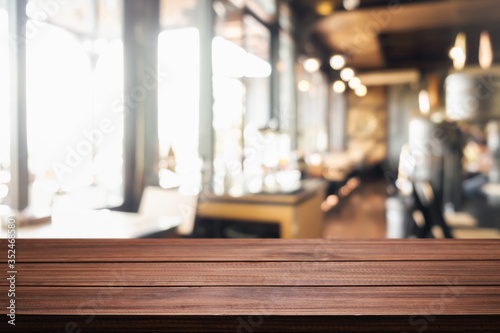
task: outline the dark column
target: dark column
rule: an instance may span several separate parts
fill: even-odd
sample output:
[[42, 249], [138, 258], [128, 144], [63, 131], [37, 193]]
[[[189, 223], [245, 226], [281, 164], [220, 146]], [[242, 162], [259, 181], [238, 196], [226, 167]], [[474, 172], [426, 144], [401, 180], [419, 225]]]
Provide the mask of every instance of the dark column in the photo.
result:
[[346, 148], [346, 138], [347, 116], [347, 100], [345, 92], [340, 94], [335, 92], [330, 88], [329, 91], [329, 113], [328, 111], [329, 119], [329, 150], [338, 152], [339, 151], [344, 151]]
[[199, 153], [204, 163], [204, 176], [203, 185], [210, 181], [212, 175], [214, 154], [213, 108], [212, 71], [212, 42], [214, 35], [214, 28], [215, 14], [212, 5], [212, 0], [198, 0], [198, 26], [200, 33], [200, 97], [199, 120]]
[[276, 119], [278, 122], [279, 128], [283, 127], [281, 123], [280, 104], [280, 84], [279, 82], [280, 74], [278, 71], [278, 63], [280, 59], [279, 54], [280, 50], [279, 37], [279, 27], [277, 24], [273, 24], [270, 29], [271, 34], [271, 44], [270, 48], [271, 50], [270, 55], [272, 70], [270, 92], [271, 90], [271, 110], [270, 119]]
[[123, 0], [123, 15], [124, 19], [123, 30], [124, 59], [125, 117], [125, 135], [124, 164], [125, 192], [124, 209], [134, 211], [138, 208], [144, 187], [158, 184], [157, 172], [158, 158], [158, 131], [157, 127], [158, 107], [158, 85], [159, 79], [157, 61], [159, 25], [159, 0]]
[[26, 0], [8, 1], [9, 21], [10, 48], [11, 112], [11, 174], [10, 195], [12, 208], [22, 210], [28, 206], [28, 195], [29, 179], [27, 157], [26, 102], [26, 25], [27, 21], [26, 10]]

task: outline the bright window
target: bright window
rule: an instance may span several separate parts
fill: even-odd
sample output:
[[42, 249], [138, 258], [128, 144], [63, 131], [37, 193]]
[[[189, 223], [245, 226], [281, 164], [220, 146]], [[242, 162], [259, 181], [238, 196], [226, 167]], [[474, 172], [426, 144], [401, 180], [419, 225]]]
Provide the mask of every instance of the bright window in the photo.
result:
[[8, 16], [6, 9], [6, 3], [4, 0], [0, 0], [0, 73], [3, 73], [0, 76], [0, 205], [6, 203], [9, 194], [10, 172], [10, 119], [9, 115], [10, 111], [9, 100], [10, 102], [9, 75], [9, 61]]
[[193, 27], [163, 31], [159, 36], [158, 46], [159, 70], [158, 76], [159, 84], [159, 100], [158, 127], [160, 158], [160, 185], [164, 187], [186, 186], [188, 191], [197, 191], [200, 185], [200, 164], [198, 150], [199, 128], [199, 91], [200, 69], [199, 30]]
[[328, 148], [328, 129], [327, 125], [328, 95], [328, 83], [325, 75], [320, 72], [309, 73], [304, 70], [300, 70], [298, 77], [298, 87], [299, 91], [298, 98], [298, 103], [299, 145], [306, 155], [318, 152], [326, 152]]
[[[31, 29], [27, 39], [27, 125], [28, 163], [31, 185], [29, 191], [30, 207], [35, 215], [49, 214], [54, 202], [64, 196], [67, 207], [97, 208], [121, 205], [123, 198], [123, 106], [126, 102], [123, 97], [123, 47], [115, 26], [110, 27], [100, 22], [94, 34], [88, 34], [84, 31], [76, 33], [68, 25], [73, 24], [70, 19], [75, 11], [75, 2], [58, 8], [43, 24], [34, 20], [44, 7], [35, 7], [39, 3], [30, 2], [27, 14], [34, 18], [27, 21], [27, 28]], [[108, 10], [111, 16], [120, 16], [114, 1], [108, 1], [107, 5], [114, 7]], [[102, 15], [106, 15], [106, 3], [99, 1], [98, 6]]]

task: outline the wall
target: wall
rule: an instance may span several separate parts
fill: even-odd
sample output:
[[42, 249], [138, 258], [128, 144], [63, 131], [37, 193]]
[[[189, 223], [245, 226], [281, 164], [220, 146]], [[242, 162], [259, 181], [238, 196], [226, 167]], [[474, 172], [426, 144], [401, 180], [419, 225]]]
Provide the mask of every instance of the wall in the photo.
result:
[[387, 91], [388, 126], [387, 135], [388, 163], [389, 171], [396, 172], [398, 171], [399, 158], [403, 145], [408, 142], [409, 124], [411, 114], [419, 110], [418, 99], [418, 89], [407, 84], [388, 86]]
[[362, 97], [356, 96], [352, 90], [349, 90], [347, 97], [348, 112], [347, 115], [347, 146], [352, 159], [360, 165], [371, 166], [385, 159], [387, 155], [387, 107], [386, 88], [379, 86], [370, 86], [366, 96]]

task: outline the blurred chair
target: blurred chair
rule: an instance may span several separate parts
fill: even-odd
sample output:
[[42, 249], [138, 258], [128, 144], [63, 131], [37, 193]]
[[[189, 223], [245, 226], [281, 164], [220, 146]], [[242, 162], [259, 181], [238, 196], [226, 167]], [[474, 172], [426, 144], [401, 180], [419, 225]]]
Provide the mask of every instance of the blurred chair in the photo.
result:
[[433, 188], [429, 182], [414, 182], [414, 187], [417, 209], [421, 210], [424, 220], [424, 224], [422, 228], [419, 237], [425, 238], [431, 235], [436, 238], [478, 239], [496, 239], [500, 238], [500, 231], [492, 228], [477, 228], [478, 221], [466, 213], [461, 213], [451, 214], [447, 216], [443, 215], [437, 201], [435, 200]]
[[179, 193], [179, 191], [175, 189], [164, 189], [160, 187], [153, 186], [145, 187], [141, 201], [138, 213], [144, 215], [155, 215], [180, 216], [182, 219], [182, 223], [177, 228], [177, 233], [181, 235], [188, 235], [192, 234], [197, 210], [198, 195], [186, 195]]
[[413, 184], [417, 208], [422, 212], [425, 222], [420, 235], [418, 237], [425, 238], [432, 234], [435, 237], [433, 230], [435, 226], [440, 227], [442, 234], [445, 238], [453, 238], [451, 231], [444, 218], [439, 205], [435, 197], [433, 189], [429, 181], [414, 181]]

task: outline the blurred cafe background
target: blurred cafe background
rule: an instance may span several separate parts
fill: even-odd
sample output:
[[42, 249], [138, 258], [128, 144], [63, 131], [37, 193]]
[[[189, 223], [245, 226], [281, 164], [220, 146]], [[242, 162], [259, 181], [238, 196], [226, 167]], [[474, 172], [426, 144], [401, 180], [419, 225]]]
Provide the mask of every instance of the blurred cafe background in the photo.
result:
[[17, 238], [135, 238], [139, 237], [196, 238], [500, 238], [500, 1], [489, 0], [0, 0], [0, 198], [1, 236], [6, 238], [8, 218], [15, 217]]

